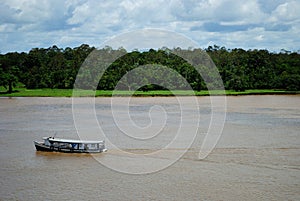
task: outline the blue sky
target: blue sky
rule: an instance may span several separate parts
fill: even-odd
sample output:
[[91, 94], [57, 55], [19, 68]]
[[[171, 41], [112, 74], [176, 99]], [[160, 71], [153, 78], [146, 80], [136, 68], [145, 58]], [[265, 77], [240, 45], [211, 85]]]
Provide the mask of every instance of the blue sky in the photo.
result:
[[200, 48], [205, 48], [214, 44], [228, 48], [261, 49], [267, 49], [271, 51], [278, 51], [282, 49], [294, 51], [300, 51], [300, 0], [163, 0], [124, 0], [120, 1], [112, 0], [2, 0], [0, 7], [0, 53], [28, 51], [34, 47], [45, 48], [55, 45], [62, 48], [69, 47], [75, 47], [85, 44], [98, 47], [105, 41], [116, 35], [144, 28], [152, 28], [168, 30], [184, 35], [197, 42]]

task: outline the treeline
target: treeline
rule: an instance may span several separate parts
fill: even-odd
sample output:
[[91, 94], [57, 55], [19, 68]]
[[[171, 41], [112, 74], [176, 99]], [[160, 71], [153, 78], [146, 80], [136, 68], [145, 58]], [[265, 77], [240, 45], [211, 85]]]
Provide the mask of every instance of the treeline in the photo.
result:
[[[207, 84], [218, 85], [214, 82], [215, 74], [210, 77], [211, 83], [209, 83], [202, 78], [192, 65], [177, 55], [188, 54], [185, 50], [178, 48], [171, 51], [163, 48], [158, 50], [151, 49], [143, 52], [135, 51], [128, 53], [122, 47], [117, 50], [107, 47], [101, 50], [97, 50], [89, 45], [84, 44], [78, 47], [61, 49], [56, 46], [48, 48], [35, 48], [27, 53], [14, 53], [0, 54], [0, 86], [4, 86], [10, 94], [16, 84], [21, 83], [28, 89], [47, 88], [73, 88], [78, 72], [83, 63], [90, 53], [94, 51], [103, 51], [110, 53], [123, 55], [112, 63], [102, 77], [100, 81], [95, 78], [97, 81], [97, 89], [108, 90], [112, 90], [123, 76], [128, 72], [137, 67], [149, 64], [165, 66], [175, 70], [188, 82], [193, 89], [198, 91], [207, 88]], [[269, 89], [300, 90], [300, 54], [296, 52], [281, 51], [280, 53], [275, 53], [264, 50], [225, 49], [225, 47], [213, 46], [209, 46], [205, 51], [213, 61], [217, 68], [223, 81], [225, 89], [240, 91], [248, 89]], [[127, 90], [135, 89], [133, 85], [137, 84], [146, 83], [140, 90], [150, 90], [163, 89], [164, 87], [151, 84], [147, 84], [149, 80], [140, 81], [138, 71], [136, 71], [135, 80], [131, 80], [131, 84], [125, 83], [122, 89]], [[175, 87], [184, 89], [186, 87], [179, 84], [173, 74], [166, 74], [161, 81], [168, 84], [165, 88], [169, 88]], [[86, 70], [82, 76], [87, 76], [86, 82], [77, 87], [88, 89], [92, 87], [89, 82], [95, 73], [91, 71]], [[156, 75], [159, 71], [152, 72], [147, 70], [148, 78], [157, 76], [159, 80], [162, 79]], [[190, 50], [194, 54], [200, 52], [197, 50]], [[177, 51], [180, 54], [172, 54]]]

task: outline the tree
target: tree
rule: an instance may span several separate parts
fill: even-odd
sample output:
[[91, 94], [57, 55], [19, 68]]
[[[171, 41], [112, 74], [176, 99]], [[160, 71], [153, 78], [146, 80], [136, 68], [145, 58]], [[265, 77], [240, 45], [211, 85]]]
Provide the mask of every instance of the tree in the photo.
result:
[[[220, 82], [216, 82], [220, 74], [226, 89], [230, 89], [240, 91], [248, 89], [269, 89], [300, 90], [300, 56], [299, 52], [293, 52], [284, 50], [278, 53], [272, 53], [266, 50], [244, 50], [240, 48], [230, 50], [216, 45], [208, 47], [205, 52], [199, 49], [189, 49], [187, 50], [176, 47], [172, 50], [163, 47], [157, 50], [152, 49], [140, 52], [138, 50], [128, 53], [123, 47], [116, 50], [110, 47], [106, 47], [98, 50], [86, 44], [73, 48], [68, 47], [64, 49], [54, 46], [47, 48], [34, 48], [28, 53], [15, 53], [0, 54], [0, 85], [6, 88], [8, 92], [12, 92], [15, 85], [19, 82], [23, 83], [26, 88], [73, 88], [76, 78], [83, 80], [77, 87], [81, 87], [87, 89], [95, 88], [105, 90], [113, 90], [121, 78], [127, 73], [140, 66], [149, 64], [154, 65], [161, 65], [172, 69], [179, 73], [190, 85], [193, 89], [198, 91], [206, 88], [215, 89], [220, 88]], [[165, 86], [171, 88], [175, 86], [182, 89], [185, 88], [170, 74], [166, 73], [161, 81]], [[137, 74], [129, 79], [130, 89], [139, 84], [141, 75]], [[151, 82], [150, 78], [159, 78], [157, 75], [162, 72], [156, 71], [156, 74], [150, 70], [144, 72], [150, 84]], [[140, 89], [153, 90], [162, 88], [151, 84]], [[207, 67], [212, 65], [211, 61], [206, 55], [208, 54], [216, 66], [219, 72], [215, 71]], [[111, 63], [111, 58], [117, 58], [105, 71], [100, 73], [101, 69], [109, 63]], [[76, 77], [81, 66], [87, 66], [81, 70], [81, 74]], [[195, 67], [201, 71], [201, 76]], [[103, 74], [100, 81], [99, 75]]]
[[12, 93], [13, 91], [13, 86], [14, 88], [17, 84], [19, 80], [18, 77], [19, 72], [19, 68], [15, 66], [13, 66], [6, 69], [0, 67], [0, 86], [3, 86], [6, 90], [7, 88], [7, 93]]
[[2, 55], [0, 58], [0, 86], [3, 86], [6, 90], [7, 88], [7, 93], [12, 93], [13, 91], [13, 87], [15, 87], [19, 80], [20, 69], [19, 68], [17, 65], [19, 60], [18, 58], [19, 58], [18, 53], [9, 53], [5, 55]]

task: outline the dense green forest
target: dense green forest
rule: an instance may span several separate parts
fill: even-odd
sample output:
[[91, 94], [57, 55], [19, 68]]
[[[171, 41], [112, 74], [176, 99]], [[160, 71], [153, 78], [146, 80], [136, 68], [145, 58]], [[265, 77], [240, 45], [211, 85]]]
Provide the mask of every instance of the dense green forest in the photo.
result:
[[[195, 69], [188, 62], [164, 48], [156, 50], [151, 49], [148, 51], [134, 51], [127, 53], [125, 49], [121, 48], [117, 50], [107, 47], [101, 50], [96, 50], [94, 47], [84, 44], [78, 47], [61, 49], [56, 46], [48, 48], [34, 48], [27, 53], [11, 52], [13, 53], [0, 54], [0, 86], [4, 86], [9, 93], [13, 92], [13, 87], [18, 84], [22, 83], [27, 89], [48, 88], [54, 88], [69, 89], [73, 88], [76, 77], [80, 68], [84, 61], [93, 50], [98, 51], [105, 51], [111, 53], [123, 55], [113, 62], [101, 78], [97, 85], [97, 89], [106, 90], [112, 90], [125, 73], [142, 65], [153, 64], [166, 66], [175, 70], [185, 78], [193, 89], [199, 91], [207, 88], [207, 84]], [[268, 50], [256, 50], [228, 49], [214, 45], [216, 46], [210, 46], [204, 50], [210, 57], [218, 69], [224, 84], [225, 89], [240, 91], [248, 89], [278, 89], [292, 91], [296, 91], [300, 90], [300, 53], [294, 52], [282, 51], [278, 53], [269, 52]], [[161, 86], [149, 84], [141, 88], [141, 90], [150, 90], [163, 89]], [[78, 87], [86, 89], [90, 89], [91, 87], [88, 82], [86, 84], [82, 83]], [[87, 71], [84, 76], [89, 77], [93, 77], [93, 71]], [[164, 77], [178, 87], [172, 77]], [[129, 86], [124, 83], [124, 90], [131, 90]], [[157, 76], [149, 71], [149, 76]], [[185, 51], [177, 48], [175, 51]]]

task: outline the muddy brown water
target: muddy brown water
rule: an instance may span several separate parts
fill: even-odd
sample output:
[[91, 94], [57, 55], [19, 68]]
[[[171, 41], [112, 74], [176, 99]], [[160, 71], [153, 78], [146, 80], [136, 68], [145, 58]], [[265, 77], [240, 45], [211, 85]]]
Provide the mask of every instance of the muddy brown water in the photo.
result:
[[[61, 137], [73, 138], [77, 136], [72, 113], [72, 100], [68, 98], [0, 98], [0, 171], [0, 200], [300, 200], [300, 95], [265, 95], [263, 96], [233, 96], [227, 97], [227, 113], [223, 132], [217, 146], [205, 160], [198, 160], [195, 156], [194, 149], [190, 149], [184, 156], [172, 165], [162, 170], [150, 174], [134, 175], [119, 172], [104, 166], [94, 158], [98, 157], [108, 159], [122, 155], [120, 151], [109, 148], [108, 152], [99, 155], [36, 152], [32, 140], [39, 140], [44, 136], [50, 136], [56, 134]], [[106, 133], [113, 143], [127, 151], [142, 154], [150, 152], [163, 146], [170, 140], [168, 134], [157, 137], [159, 143], [154, 147], [149, 146], [146, 141], [137, 145], [127, 137], [122, 138], [121, 133], [115, 132], [116, 128], [113, 126], [110, 108], [111, 98], [96, 98], [96, 114]], [[165, 107], [168, 114], [176, 113], [178, 109], [172, 97], [153, 97], [149, 98], [133, 98], [132, 120], [141, 126], [146, 126], [149, 122], [147, 111], [154, 105], [161, 105]], [[205, 132], [208, 126], [209, 120], [210, 104], [209, 97], [198, 97], [202, 118], [200, 124], [200, 132]], [[175, 131], [178, 127], [176, 114], [167, 119], [167, 126], [166, 133]], [[119, 165], [124, 165], [124, 160], [120, 160]], [[153, 112], [154, 117], [161, 114]], [[123, 107], [116, 107], [118, 111]]]

